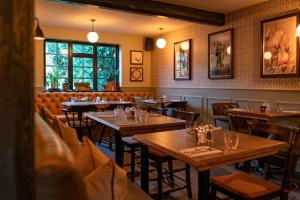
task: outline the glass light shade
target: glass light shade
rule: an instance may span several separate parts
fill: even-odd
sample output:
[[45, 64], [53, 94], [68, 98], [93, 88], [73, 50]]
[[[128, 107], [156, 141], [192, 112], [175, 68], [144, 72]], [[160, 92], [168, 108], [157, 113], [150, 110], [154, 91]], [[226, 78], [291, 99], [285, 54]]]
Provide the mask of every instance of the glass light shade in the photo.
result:
[[299, 37], [300, 37], [300, 24], [299, 24], [296, 29], [296, 36]]
[[188, 50], [189, 50], [189, 42], [187, 41], [183, 42], [180, 44], [181, 49], [185, 51]]
[[164, 48], [166, 45], [166, 40], [162, 38], [159, 38], [156, 42], [157, 47], [160, 48]]
[[93, 43], [97, 42], [99, 37], [97, 33], [95, 32], [90, 32], [87, 34], [87, 38], [89, 42]]
[[268, 51], [264, 53], [264, 59], [268, 60], [271, 59], [272, 55], [272, 53]]
[[227, 54], [230, 55], [231, 53], [231, 46], [228, 46], [226, 50]]

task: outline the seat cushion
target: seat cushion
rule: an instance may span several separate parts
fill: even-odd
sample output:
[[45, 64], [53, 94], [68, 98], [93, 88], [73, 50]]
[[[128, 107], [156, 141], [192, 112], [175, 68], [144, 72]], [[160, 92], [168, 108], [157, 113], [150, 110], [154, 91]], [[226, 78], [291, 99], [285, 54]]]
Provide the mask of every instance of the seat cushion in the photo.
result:
[[83, 144], [87, 145], [90, 154], [85, 156], [89, 157], [92, 164], [92, 171], [88, 173], [85, 177], [86, 188], [87, 190], [88, 196], [90, 200], [97, 200], [108, 199], [108, 200], [119, 199], [121, 200], [126, 198], [127, 192], [127, 182], [128, 182], [125, 170], [122, 169], [116, 165], [116, 163], [106, 156], [85, 136], [83, 138]]
[[238, 196], [249, 199], [254, 199], [271, 193], [276, 192], [281, 190], [281, 187], [279, 185], [266, 181], [265, 180], [255, 176], [242, 172], [235, 172], [228, 175], [218, 176], [214, 177], [211, 179], [211, 183], [216, 185]]
[[76, 130], [75, 129], [65, 125], [65, 124], [60, 121], [61, 120], [56, 119], [56, 123], [58, 127], [59, 131], [61, 137], [68, 146], [73, 154], [76, 153], [76, 152], [79, 147], [80, 143], [78, 139]]
[[122, 140], [124, 144], [130, 147], [131, 146], [135, 145], [136, 146], [142, 144], [140, 142], [136, 140], [131, 137], [122, 137]]

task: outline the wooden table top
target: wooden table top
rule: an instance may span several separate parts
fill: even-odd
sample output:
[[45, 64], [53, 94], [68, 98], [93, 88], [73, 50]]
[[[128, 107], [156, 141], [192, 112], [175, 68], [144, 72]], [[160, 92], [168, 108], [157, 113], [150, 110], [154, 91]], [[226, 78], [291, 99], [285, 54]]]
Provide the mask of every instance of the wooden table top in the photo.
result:
[[[190, 134], [186, 134], [185, 130], [177, 130], [173, 131], [169, 131], [145, 134], [132, 136], [137, 140], [151, 147], [163, 152], [187, 163], [193, 166], [200, 171], [208, 170], [215, 167], [219, 167], [244, 161], [248, 160], [255, 159], [266, 156], [275, 154], [281, 149], [288, 147], [288, 144], [280, 141], [270, 140], [260, 137], [253, 136], [245, 134], [239, 133], [240, 142], [239, 143], [239, 147], [235, 150], [224, 150], [224, 132], [229, 134], [229, 131], [223, 130], [218, 130], [213, 132], [213, 140], [214, 142], [213, 147], [222, 150], [222, 152], [213, 154], [206, 155], [202, 155], [197, 157], [191, 157], [180, 152], [180, 150], [188, 148], [195, 147], [196, 141], [195, 136]], [[237, 134], [237, 132], [230, 132], [233, 134]]]
[[98, 105], [131, 105], [135, 104], [133, 102], [123, 101], [103, 101], [99, 102], [62, 102], [63, 105], [67, 107], [83, 106]]
[[141, 102], [146, 103], [153, 104], [168, 103], [187, 103], [187, 101], [183, 100], [170, 99], [164, 100], [157, 99], [153, 100], [149, 100], [150, 99], [146, 100], [141, 100]]
[[155, 132], [160, 131], [173, 130], [184, 129], [185, 127], [185, 120], [178, 119], [161, 115], [159, 114], [149, 114], [148, 121], [148, 122], [144, 124], [142, 124], [131, 119], [127, 119], [127, 121], [125, 122], [121, 122], [115, 117], [113, 112], [88, 112], [90, 113], [85, 113], [86, 116], [100, 123], [110, 127], [122, 133], [122, 135], [126, 134], [127, 135], [131, 135], [145, 133]]
[[300, 111], [265, 111], [255, 110], [237, 109], [229, 109], [225, 110], [226, 113], [238, 116], [251, 118], [264, 119], [278, 118], [287, 117], [293, 117], [300, 116]]

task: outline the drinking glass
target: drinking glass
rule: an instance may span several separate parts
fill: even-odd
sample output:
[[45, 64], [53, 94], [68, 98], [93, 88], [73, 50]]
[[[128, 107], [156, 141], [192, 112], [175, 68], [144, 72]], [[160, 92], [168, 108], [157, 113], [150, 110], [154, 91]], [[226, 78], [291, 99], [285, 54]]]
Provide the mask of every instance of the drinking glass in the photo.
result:
[[239, 133], [235, 132], [225, 131], [224, 134], [224, 143], [225, 149], [230, 150], [236, 150], [238, 148], [239, 144]]
[[140, 121], [142, 124], [146, 124], [148, 121], [148, 112], [146, 111], [141, 111], [140, 114]]
[[138, 108], [135, 110], [134, 117], [135, 122], [140, 122], [140, 117], [141, 109]]
[[124, 102], [124, 98], [120, 97], [119, 101], [122, 102]]
[[193, 122], [189, 121], [186, 121], [185, 123], [186, 133], [188, 134], [192, 134], [193, 132], [194, 127], [193, 126]]
[[107, 102], [107, 98], [105, 97], [103, 97], [102, 100], [102, 102], [106, 103]]

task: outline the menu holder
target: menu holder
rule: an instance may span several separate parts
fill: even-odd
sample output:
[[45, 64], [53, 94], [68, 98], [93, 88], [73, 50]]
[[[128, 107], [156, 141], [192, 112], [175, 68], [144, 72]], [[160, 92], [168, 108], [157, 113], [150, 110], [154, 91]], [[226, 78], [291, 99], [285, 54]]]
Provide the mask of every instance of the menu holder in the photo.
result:
[[180, 154], [181, 153], [190, 157], [196, 157], [208, 155], [213, 154], [222, 153], [222, 151], [216, 148], [212, 148], [209, 146], [201, 146], [197, 147], [194, 147], [180, 150]]

